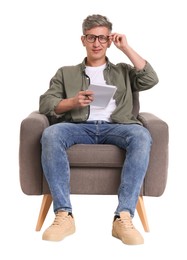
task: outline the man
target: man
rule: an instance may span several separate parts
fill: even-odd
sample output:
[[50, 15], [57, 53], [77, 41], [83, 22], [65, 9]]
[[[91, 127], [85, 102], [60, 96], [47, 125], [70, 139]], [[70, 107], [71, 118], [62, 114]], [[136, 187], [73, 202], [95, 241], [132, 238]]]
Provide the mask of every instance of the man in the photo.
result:
[[[90, 15], [83, 22], [82, 26], [83, 34], [81, 38], [82, 43], [86, 50], [87, 55], [81, 64], [74, 66], [65, 66], [59, 69], [51, 80], [49, 89], [40, 97], [40, 113], [44, 114], [49, 118], [51, 125], [44, 131], [41, 139], [42, 149], [42, 167], [52, 195], [55, 219], [51, 226], [44, 231], [43, 236], [43, 240], [54, 241], [58, 241], [75, 232], [75, 225], [70, 198], [70, 170], [66, 150], [71, 146], [75, 144], [112, 144], [118, 146], [126, 151], [126, 157], [121, 174], [121, 181], [118, 193], [118, 203], [113, 221], [112, 235], [120, 240], [124, 243], [130, 245], [143, 244], [144, 240], [141, 234], [134, 226], [132, 221], [141, 187], [145, 176], [149, 161], [149, 156], [152, 140], [149, 132], [142, 125], [132, 113], [133, 104], [132, 101], [132, 92], [149, 89], [158, 83], [157, 75], [149, 63], [131, 48], [128, 43], [125, 35], [116, 33], [112, 33], [112, 24], [105, 16], [99, 15]], [[94, 95], [93, 91], [87, 89], [91, 83], [95, 84], [110, 85], [115, 85], [117, 89], [112, 99], [106, 108], [97, 107], [92, 105], [94, 99]], [[118, 48], [123, 54], [127, 56], [133, 65], [122, 63], [115, 65], [110, 62], [106, 55], [106, 51], [112, 44]]]

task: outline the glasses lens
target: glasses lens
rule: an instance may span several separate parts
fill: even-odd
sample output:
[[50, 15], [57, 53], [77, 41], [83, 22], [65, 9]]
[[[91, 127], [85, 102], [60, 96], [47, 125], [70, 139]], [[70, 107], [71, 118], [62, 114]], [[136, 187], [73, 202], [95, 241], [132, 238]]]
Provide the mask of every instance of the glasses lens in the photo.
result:
[[91, 35], [86, 35], [86, 37], [87, 41], [91, 43], [95, 42], [96, 38], [95, 35], [93, 35], [89, 34]]
[[101, 44], [102, 43], [106, 43], [108, 41], [108, 37], [103, 35], [99, 35], [98, 38]]

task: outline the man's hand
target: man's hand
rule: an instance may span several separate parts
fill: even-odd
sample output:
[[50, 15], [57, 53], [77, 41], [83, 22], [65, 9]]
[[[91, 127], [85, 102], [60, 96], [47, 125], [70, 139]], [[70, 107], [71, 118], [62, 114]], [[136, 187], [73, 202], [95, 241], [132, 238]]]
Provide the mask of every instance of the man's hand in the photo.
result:
[[93, 93], [94, 95], [93, 91], [87, 90], [83, 91], [78, 92], [78, 94], [74, 97], [74, 101], [75, 107], [84, 107], [90, 105], [90, 104], [93, 100]]
[[109, 37], [112, 42], [113, 42], [115, 46], [121, 50], [123, 50], [129, 47], [128, 46], [128, 45], [126, 37], [124, 34], [112, 33]]

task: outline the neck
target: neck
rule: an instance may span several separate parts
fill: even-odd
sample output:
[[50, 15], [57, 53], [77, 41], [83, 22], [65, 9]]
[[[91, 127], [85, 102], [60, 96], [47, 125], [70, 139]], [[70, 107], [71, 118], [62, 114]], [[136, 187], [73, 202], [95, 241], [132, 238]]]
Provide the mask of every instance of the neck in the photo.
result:
[[87, 57], [86, 61], [86, 65], [92, 67], [96, 67], [104, 65], [106, 63], [106, 59], [105, 58], [101, 60], [102, 59], [96, 60], [92, 60]]

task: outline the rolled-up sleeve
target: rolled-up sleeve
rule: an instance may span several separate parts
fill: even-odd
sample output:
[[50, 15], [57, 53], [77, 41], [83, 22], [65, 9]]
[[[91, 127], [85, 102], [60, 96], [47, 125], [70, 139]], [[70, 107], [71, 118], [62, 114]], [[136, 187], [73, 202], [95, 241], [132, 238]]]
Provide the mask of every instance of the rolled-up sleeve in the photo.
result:
[[62, 71], [59, 69], [53, 78], [51, 79], [49, 88], [45, 93], [40, 96], [39, 101], [39, 112], [48, 116], [53, 116], [53, 115], [57, 116], [54, 110], [55, 110], [55, 108], [58, 104], [64, 97], [64, 91], [63, 82]]
[[130, 73], [131, 86], [133, 91], [141, 91], [149, 89], [156, 85], [159, 81], [158, 77], [155, 71], [152, 66], [151, 66], [149, 62], [146, 62], [146, 63], [145, 67], [141, 70], [132, 69]]

